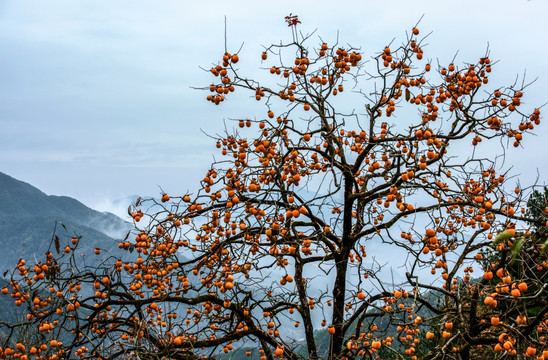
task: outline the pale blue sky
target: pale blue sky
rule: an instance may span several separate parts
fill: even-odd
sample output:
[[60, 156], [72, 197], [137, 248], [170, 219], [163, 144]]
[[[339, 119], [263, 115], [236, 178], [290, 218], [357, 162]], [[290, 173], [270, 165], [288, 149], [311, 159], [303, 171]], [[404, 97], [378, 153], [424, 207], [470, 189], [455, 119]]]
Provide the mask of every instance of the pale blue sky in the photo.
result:
[[[173, 194], [195, 189], [215, 151], [214, 143], [199, 130], [212, 133], [223, 128], [223, 118], [264, 116], [263, 111], [245, 107], [247, 97], [217, 107], [203, 100], [207, 94], [190, 87], [210, 85], [210, 75], [198, 68], [211, 66], [224, 52], [223, 28], [224, 16], [228, 18], [228, 50], [234, 52], [244, 43], [240, 66], [253, 75], [260, 64], [258, 55], [264, 45], [290, 39], [290, 33], [282, 18], [290, 13], [299, 14], [305, 33], [318, 29], [316, 34], [329, 41], [335, 39], [338, 29], [341, 42], [363, 48], [365, 54], [373, 55], [393, 39], [402, 39], [422, 15], [421, 30], [432, 33], [425, 48], [426, 56], [447, 64], [458, 51], [457, 62], [472, 62], [484, 54], [488, 44], [493, 58], [500, 60], [490, 81], [503, 84], [512, 81], [526, 70], [528, 79], [540, 78], [526, 92], [525, 105], [542, 105], [548, 101], [548, 37], [548, 2], [543, 0], [467, 1], [454, 2], [436, 1], [362, 1], [355, 5], [330, 1], [280, 1], [276, 2], [236, 1], [231, 2], [66, 0], [62, 1], [0, 0], [0, 171], [36, 186], [48, 194], [72, 196], [93, 207], [132, 194], [157, 195], [160, 187]], [[548, 125], [542, 122], [535, 138], [526, 136], [522, 148], [507, 157], [526, 184], [535, 180], [537, 167], [543, 182], [548, 182], [548, 162], [544, 154]]]

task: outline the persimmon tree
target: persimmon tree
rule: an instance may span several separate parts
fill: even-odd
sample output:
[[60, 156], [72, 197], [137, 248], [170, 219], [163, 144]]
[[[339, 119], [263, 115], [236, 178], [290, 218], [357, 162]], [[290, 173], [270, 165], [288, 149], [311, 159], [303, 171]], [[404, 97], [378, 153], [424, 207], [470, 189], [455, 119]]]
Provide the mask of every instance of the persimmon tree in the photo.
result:
[[[161, 198], [140, 200], [130, 209], [136, 228], [120, 245], [121, 253], [97, 254], [99, 261], [79, 260], [77, 236], [64, 249], [63, 237], [55, 235], [51, 251], [41, 261], [20, 261], [9, 286], [1, 290], [26, 309], [26, 317], [19, 323], [2, 323], [3, 339], [1, 358], [185, 359], [214, 358], [244, 347], [250, 357], [265, 359], [427, 359], [516, 358], [548, 359], [545, 334], [548, 330], [548, 268], [545, 251], [548, 206], [544, 198], [536, 196], [534, 213], [527, 210], [529, 188], [516, 187], [493, 154], [515, 148], [540, 122], [539, 108], [523, 109], [525, 85], [517, 83], [490, 85], [489, 76], [496, 68], [487, 53], [466, 65], [438, 64], [423, 54], [424, 39], [415, 26], [401, 43], [370, 52], [337, 43], [329, 44], [298, 32], [298, 17], [285, 18], [292, 32], [289, 41], [266, 47], [261, 55], [263, 80], [246, 77], [240, 67], [253, 61], [227, 52], [211, 69], [213, 80], [207, 100], [219, 105], [238, 96], [264, 106], [263, 114], [235, 120], [234, 129], [214, 135], [220, 158], [210, 166], [197, 191], [179, 196], [163, 194]], [[321, 350], [317, 329], [328, 332], [328, 351]], [[392, 266], [400, 281], [383, 273], [382, 267]], [[34, 335], [17, 338], [28, 327], [38, 330]]]

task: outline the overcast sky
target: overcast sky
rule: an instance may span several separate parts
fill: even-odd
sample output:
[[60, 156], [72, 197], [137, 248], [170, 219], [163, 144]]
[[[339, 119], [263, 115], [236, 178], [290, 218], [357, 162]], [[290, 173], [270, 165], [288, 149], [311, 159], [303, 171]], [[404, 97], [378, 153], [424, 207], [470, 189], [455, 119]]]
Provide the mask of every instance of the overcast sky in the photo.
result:
[[[210, 85], [211, 75], [200, 70], [220, 58], [224, 50], [224, 15], [228, 20], [228, 47], [233, 53], [243, 44], [240, 68], [257, 68], [262, 46], [290, 39], [290, 32], [284, 22], [284, 15], [298, 14], [303, 32], [315, 31], [326, 40], [334, 40], [338, 31], [341, 42], [361, 47], [366, 55], [374, 55], [393, 39], [402, 39], [423, 14], [420, 29], [425, 33], [432, 31], [425, 52], [427, 57], [448, 64], [458, 51], [456, 63], [477, 61], [489, 47], [492, 59], [499, 60], [491, 81], [507, 84], [526, 71], [526, 80], [539, 79], [525, 92], [524, 105], [542, 105], [548, 101], [548, 20], [548, 0], [469, 1], [361, 1], [355, 2], [297, 1], [126, 1], [80, 0], [52, 1], [0, 0], [0, 171], [36, 186], [48, 194], [72, 196], [88, 205], [106, 209], [105, 200], [114, 200], [131, 195], [158, 195], [161, 188], [174, 195], [194, 190], [215, 153], [214, 143], [201, 130], [212, 133], [223, 128], [223, 118], [257, 116], [241, 106], [243, 102], [216, 107], [204, 100], [207, 93], [190, 88]], [[541, 184], [548, 182], [548, 161], [545, 154], [548, 125], [541, 122], [535, 138], [525, 137], [523, 147], [508, 158], [525, 182], [533, 182], [539, 172]]]

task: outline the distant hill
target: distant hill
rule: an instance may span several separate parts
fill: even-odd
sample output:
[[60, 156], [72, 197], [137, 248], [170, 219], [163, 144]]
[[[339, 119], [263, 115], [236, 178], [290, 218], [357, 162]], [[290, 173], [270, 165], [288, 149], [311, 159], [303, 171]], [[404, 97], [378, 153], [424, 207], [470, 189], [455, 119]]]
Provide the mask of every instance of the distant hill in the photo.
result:
[[20, 257], [30, 261], [36, 257], [42, 257], [50, 248], [53, 231], [58, 222], [57, 228], [59, 237], [62, 241], [73, 236], [82, 237], [79, 247], [83, 251], [84, 255], [91, 254], [96, 247], [108, 250], [116, 249], [119, 239], [124, 237], [127, 232], [131, 228], [131, 224], [110, 213], [102, 213], [89, 208], [75, 199], [64, 196], [49, 196], [31, 185], [13, 178], [0, 172], [0, 246], [2, 246], [2, 259], [0, 266], [1, 273], [14, 267]]

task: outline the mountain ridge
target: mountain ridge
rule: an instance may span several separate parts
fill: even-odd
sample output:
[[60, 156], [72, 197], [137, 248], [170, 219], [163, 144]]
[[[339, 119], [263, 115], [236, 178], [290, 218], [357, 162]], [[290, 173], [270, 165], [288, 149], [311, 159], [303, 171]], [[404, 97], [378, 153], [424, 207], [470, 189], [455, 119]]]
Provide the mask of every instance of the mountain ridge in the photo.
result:
[[58, 236], [67, 242], [71, 237], [82, 237], [82, 249], [84, 256], [91, 256], [95, 248], [99, 248], [109, 251], [117, 249], [118, 239], [122, 239], [133, 226], [129, 223], [111, 213], [93, 210], [76, 199], [66, 196], [48, 195], [37, 188], [27, 183], [16, 179], [0, 171], [0, 244], [3, 249], [3, 260], [0, 264], [0, 272], [11, 269], [15, 266], [19, 258], [30, 259], [42, 257], [46, 251], [51, 250], [51, 245], [54, 229], [58, 229]]

